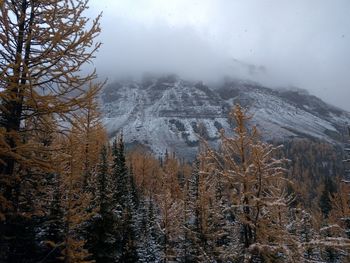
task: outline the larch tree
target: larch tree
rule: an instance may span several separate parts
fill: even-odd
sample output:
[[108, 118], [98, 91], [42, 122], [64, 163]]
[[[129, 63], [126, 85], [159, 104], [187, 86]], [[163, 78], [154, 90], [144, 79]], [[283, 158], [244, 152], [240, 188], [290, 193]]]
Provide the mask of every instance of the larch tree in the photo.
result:
[[[88, 0], [52, 0], [48, 1], [40, 0], [1, 0], [0, 5], [0, 176], [0, 197], [1, 201], [0, 212], [0, 225], [7, 228], [6, 235], [1, 235], [0, 244], [5, 250], [5, 259], [14, 251], [8, 241], [16, 238], [16, 228], [13, 224], [23, 212], [16, 208], [20, 196], [24, 196], [25, 188], [23, 177], [29, 182], [39, 181], [43, 178], [33, 176], [33, 169], [36, 175], [44, 175], [53, 171], [51, 154], [56, 150], [48, 144], [47, 139], [65, 131], [73, 113], [87, 105], [86, 87], [96, 76], [95, 71], [84, 75], [80, 72], [83, 65], [90, 62], [101, 43], [94, 41], [100, 31], [99, 23], [100, 15], [93, 21], [84, 16], [84, 12], [88, 7]], [[38, 140], [46, 136], [45, 140]]]
[[62, 152], [56, 168], [57, 173], [61, 175], [62, 179], [62, 193], [63, 221], [64, 226], [63, 235], [64, 236], [61, 260], [67, 263], [74, 262], [87, 262], [90, 255], [89, 251], [85, 247], [86, 241], [84, 237], [84, 224], [89, 221], [96, 211], [87, 208], [91, 207], [92, 197], [91, 193], [84, 191], [83, 160], [83, 153], [80, 147], [82, 146], [80, 142], [81, 133], [79, 133], [73, 124], [70, 132], [67, 136], [59, 138], [61, 140], [58, 144], [62, 145]]
[[[327, 234], [326, 241], [328, 238], [328, 244], [332, 245], [325, 249], [329, 255], [329, 250], [336, 252], [336, 256], [344, 260], [350, 260], [350, 204], [349, 200], [350, 192], [350, 186], [347, 180], [343, 180], [338, 184], [339, 190], [331, 197], [332, 209], [329, 214], [328, 226], [324, 227], [327, 229]], [[331, 243], [331, 240], [338, 242]]]
[[[72, 113], [79, 109], [84, 108], [87, 103], [85, 86], [97, 76], [94, 71], [90, 74], [82, 75], [80, 71], [82, 65], [90, 61], [99, 47], [99, 43], [93, 41], [100, 32], [99, 23], [100, 16], [91, 21], [82, 14], [88, 7], [88, 0], [67, 1], [63, 0], [26, 0], [14, 1], [6, 0], [1, 2], [0, 9], [0, 133], [0, 173], [1, 225], [7, 228], [6, 236], [1, 235], [1, 243], [10, 254], [12, 249], [6, 240], [12, 240], [16, 234], [15, 228], [11, 229], [12, 222], [16, 219], [21, 212], [15, 207], [19, 196], [23, 195], [24, 188], [21, 173], [32, 178], [32, 173], [28, 173], [27, 168], [48, 171], [52, 171], [49, 153], [52, 149], [42, 140], [39, 144], [37, 139], [31, 138], [50, 132], [52, 136], [56, 133], [66, 130], [67, 125], [60, 126], [59, 123], [68, 123]], [[35, 181], [39, 178], [27, 180]]]
[[102, 121], [98, 105], [96, 98], [99, 91], [100, 87], [92, 84], [86, 93], [86, 106], [79, 111], [79, 122], [78, 126], [82, 133], [81, 139], [83, 146], [83, 167], [84, 183], [84, 187], [91, 188], [90, 184], [94, 184], [93, 175], [96, 174], [97, 163], [100, 162], [98, 158], [104, 143], [107, 141], [107, 134], [102, 124]]
[[183, 262], [189, 262], [193, 261], [196, 255], [196, 251], [194, 248], [194, 241], [192, 237], [192, 225], [193, 225], [192, 221], [195, 221], [195, 211], [193, 203], [196, 198], [196, 185], [194, 181], [194, 187], [189, 187], [192, 186], [192, 178], [196, 179], [196, 171], [189, 176], [189, 178], [185, 177], [184, 179], [183, 196], [183, 220], [182, 225], [183, 231], [182, 250], [183, 248], [182, 259]]
[[250, 118], [243, 109], [238, 105], [231, 111], [231, 116], [235, 121], [236, 124], [233, 137], [226, 136], [223, 131], [221, 135], [221, 143], [220, 150], [216, 152], [212, 150], [207, 151], [209, 161], [207, 165], [214, 166], [215, 171], [214, 176], [220, 176], [226, 179], [228, 185], [231, 193], [231, 206], [234, 207], [234, 215], [237, 222], [241, 227], [241, 236], [242, 248], [241, 255], [245, 257], [241, 259], [247, 262], [259, 262], [259, 260], [271, 260], [278, 257], [282, 258], [291, 255], [297, 255], [296, 245], [294, 238], [290, 235], [286, 227], [287, 220], [283, 218], [288, 210], [288, 204], [292, 198], [286, 194], [284, 190], [286, 180], [283, 175], [284, 174], [283, 161], [274, 159], [273, 154], [276, 149], [272, 146], [260, 141], [256, 128], [249, 129], [247, 122]]
[[132, 166], [136, 187], [140, 190], [140, 194], [144, 194], [144, 195], [149, 197], [154, 194], [155, 189], [157, 189], [161, 176], [160, 177], [161, 171], [160, 166], [158, 160], [153, 157], [151, 153], [147, 149], [139, 148], [132, 152], [129, 157], [129, 165]]
[[181, 200], [173, 198], [170, 191], [169, 187], [166, 187], [160, 191], [163, 192], [157, 196], [161, 215], [159, 224], [161, 233], [161, 241], [160, 243], [162, 251], [161, 256], [163, 262], [171, 262], [176, 261], [179, 254], [179, 245], [181, 238], [182, 231], [181, 227], [182, 219], [182, 210], [183, 208]]
[[[107, 177], [106, 171], [99, 171], [98, 166], [98, 151], [103, 148], [106, 138], [104, 130], [101, 124], [94, 99], [98, 91], [98, 86], [92, 86], [86, 91], [87, 99], [87, 105], [83, 108], [78, 110], [72, 115], [71, 122], [71, 126], [68, 134], [57, 137], [57, 145], [61, 148], [61, 152], [53, 163], [55, 172], [60, 175], [62, 187], [61, 193], [62, 197], [61, 203], [64, 211], [63, 216], [64, 227], [63, 232], [64, 238], [62, 252], [62, 259], [66, 262], [84, 262], [89, 260], [91, 255], [88, 251], [89, 246], [86, 246], [87, 240], [87, 228], [95, 214], [105, 209], [105, 201], [101, 200], [105, 193], [101, 193], [101, 189], [95, 189], [101, 186], [97, 181], [98, 172], [103, 172], [103, 176]], [[90, 180], [89, 184], [90, 188], [87, 188], [87, 174], [94, 175], [94, 180]], [[104, 162], [104, 170], [106, 165]], [[95, 193], [99, 193], [97, 197]], [[106, 213], [106, 211], [101, 212]]]
[[[84, 16], [84, 12], [88, 7], [88, 0], [76, 0], [72, 1], [58, 0], [24, 0], [16, 1], [6, 0], [1, 3], [0, 28], [0, 150], [1, 162], [0, 166], [1, 180], [5, 182], [1, 190], [2, 198], [8, 202], [6, 213], [11, 208], [13, 196], [13, 190], [18, 182], [14, 175], [21, 165], [44, 168], [43, 161], [31, 158], [33, 152], [40, 150], [22, 138], [28, 133], [28, 126], [24, 125], [29, 120], [41, 123], [48, 115], [65, 122], [69, 121], [71, 113], [87, 105], [85, 86], [96, 77], [95, 72], [85, 75], [80, 72], [82, 65], [90, 61], [101, 44], [93, 42], [100, 32], [99, 17], [92, 21]], [[61, 127], [57, 126], [58, 131], [62, 131], [67, 126]], [[29, 128], [36, 129], [36, 125]]]
[[163, 169], [163, 174], [161, 180], [161, 186], [156, 197], [159, 205], [160, 213], [160, 227], [162, 238], [161, 237], [162, 256], [162, 261], [167, 262], [171, 262], [178, 259], [182, 249], [179, 245], [182, 239], [183, 233], [181, 225], [183, 221], [183, 208], [184, 208], [181, 191], [178, 179], [179, 165], [178, 161], [174, 158], [167, 157], [164, 162]]
[[[84, 209], [89, 213], [93, 213], [94, 217], [87, 218], [86, 222], [84, 222], [84, 229], [79, 231], [83, 232], [83, 236], [86, 241], [92, 241], [94, 233], [91, 229], [94, 225], [97, 214], [103, 214], [105, 220], [109, 215], [107, 211], [100, 211], [103, 210], [107, 210], [104, 207], [106, 202], [105, 197], [103, 203], [101, 200], [101, 196], [103, 197], [105, 193], [101, 193], [101, 177], [105, 177], [106, 182], [104, 184], [108, 183], [109, 176], [105, 171], [101, 172], [99, 161], [99, 154], [107, 140], [107, 136], [102, 124], [101, 118], [98, 109], [98, 105], [96, 100], [99, 90], [99, 86], [94, 85], [90, 85], [86, 92], [86, 105], [72, 114], [71, 123], [71, 133], [70, 137], [74, 147], [75, 173], [80, 175], [83, 181], [78, 185], [82, 189], [77, 189], [83, 197], [89, 197], [84, 204]], [[87, 242], [85, 247], [91, 250], [92, 246], [91, 242]], [[108, 188], [105, 189], [107, 196], [108, 194]]]
[[206, 146], [202, 150], [199, 156], [199, 169], [197, 177], [194, 181], [197, 185], [196, 195], [196, 223], [194, 232], [197, 237], [196, 249], [198, 254], [197, 259], [200, 262], [214, 261], [223, 262], [229, 262], [236, 260], [238, 251], [237, 246], [239, 238], [236, 232], [237, 228], [235, 225], [234, 218], [232, 217], [231, 204], [227, 198], [227, 187], [226, 180], [219, 174], [215, 164], [212, 159], [213, 150]]
[[[39, 248], [36, 238], [37, 232], [44, 217], [48, 215], [49, 211], [46, 200], [50, 199], [51, 195], [47, 191], [51, 182], [55, 180], [51, 173], [45, 172], [41, 169], [22, 163], [19, 167], [13, 180], [6, 180], [11, 185], [2, 184], [7, 176], [0, 176], [2, 191], [7, 187], [12, 187], [12, 193], [11, 202], [7, 199], [1, 199], [1, 205], [6, 205], [0, 209], [5, 216], [0, 222], [0, 246], [4, 248], [5, 253], [4, 258], [9, 261], [19, 257], [30, 258], [34, 261], [40, 257]], [[52, 131], [54, 124], [50, 118], [46, 118], [43, 122], [36, 123], [28, 120], [24, 125], [29, 129], [32, 125], [37, 128], [28, 132], [23, 139], [27, 144], [42, 150], [31, 153], [30, 158], [41, 162], [43, 166], [47, 166], [43, 161], [48, 163], [52, 161], [53, 157], [49, 152], [53, 149], [50, 131]], [[0, 254], [2, 260], [3, 258]]]

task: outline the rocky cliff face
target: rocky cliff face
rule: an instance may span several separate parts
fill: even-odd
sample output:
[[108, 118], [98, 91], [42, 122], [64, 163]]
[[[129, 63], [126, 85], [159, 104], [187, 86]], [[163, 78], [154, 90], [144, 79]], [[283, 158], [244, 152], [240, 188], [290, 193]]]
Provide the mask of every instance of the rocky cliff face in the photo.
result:
[[350, 120], [350, 114], [328, 104], [302, 90], [283, 89], [279, 90], [271, 89], [252, 82], [234, 80], [226, 81], [215, 87], [210, 87], [200, 82], [185, 81], [173, 76], [158, 78], [147, 77], [141, 82], [126, 81], [110, 84], [104, 90], [101, 96], [104, 122], [111, 137], [118, 132], [123, 131], [127, 143], [140, 143], [149, 147], [157, 154], [162, 154], [166, 150], [173, 151], [186, 158], [192, 158], [197, 151], [200, 136], [216, 145], [220, 129], [232, 130], [232, 123], [227, 119], [229, 110], [234, 104], [238, 103], [247, 108], [253, 116], [252, 124], [256, 124], [266, 140], [284, 140], [294, 137], [312, 138], [324, 140], [335, 143], [342, 140], [344, 130]]

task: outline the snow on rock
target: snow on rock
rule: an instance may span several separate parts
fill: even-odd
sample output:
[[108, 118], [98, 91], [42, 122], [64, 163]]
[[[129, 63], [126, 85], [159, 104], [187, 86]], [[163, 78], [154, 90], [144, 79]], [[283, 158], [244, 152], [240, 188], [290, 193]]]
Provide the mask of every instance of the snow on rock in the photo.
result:
[[139, 82], [127, 81], [110, 84], [105, 88], [101, 97], [104, 122], [109, 133], [112, 137], [122, 130], [127, 143], [140, 143], [150, 147], [157, 154], [162, 155], [166, 150], [173, 151], [186, 158], [193, 158], [198, 149], [199, 138], [203, 137], [215, 146], [221, 129], [232, 130], [231, 125], [227, 118], [229, 110], [234, 104], [238, 103], [247, 108], [253, 116], [252, 124], [257, 125], [266, 140], [275, 139], [280, 140], [293, 137], [313, 137], [331, 142], [335, 142], [350, 121], [349, 113], [327, 104], [314, 96], [298, 90], [274, 90], [246, 81], [227, 81], [219, 87], [211, 88], [202, 83], [185, 81], [173, 76], [168, 76], [160, 78], [149, 78]]

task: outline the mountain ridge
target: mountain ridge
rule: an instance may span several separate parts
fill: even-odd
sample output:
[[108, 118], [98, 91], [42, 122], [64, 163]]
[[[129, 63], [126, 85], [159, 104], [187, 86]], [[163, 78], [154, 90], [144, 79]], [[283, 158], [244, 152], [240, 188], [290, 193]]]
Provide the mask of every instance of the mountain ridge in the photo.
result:
[[213, 145], [217, 145], [219, 131], [223, 128], [229, 132], [232, 128], [232, 124], [227, 118], [231, 107], [238, 103], [248, 109], [249, 114], [254, 115], [251, 123], [257, 126], [265, 140], [277, 140], [281, 141], [293, 138], [310, 138], [324, 140], [333, 143], [341, 143], [345, 133], [345, 128], [350, 121], [350, 113], [329, 104], [303, 90], [297, 89], [273, 89], [254, 82], [241, 80], [226, 80], [221, 84], [214, 87], [199, 81], [187, 81], [173, 75], [161, 77], [148, 77], [136, 82], [131, 80], [112, 83], [106, 86], [101, 95], [103, 120], [109, 134], [112, 138], [118, 132], [123, 131], [126, 142], [132, 144], [139, 143], [149, 147], [153, 152], [159, 155], [163, 154], [166, 150], [175, 152], [184, 158], [192, 158], [198, 151], [199, 137], [203, 137]]

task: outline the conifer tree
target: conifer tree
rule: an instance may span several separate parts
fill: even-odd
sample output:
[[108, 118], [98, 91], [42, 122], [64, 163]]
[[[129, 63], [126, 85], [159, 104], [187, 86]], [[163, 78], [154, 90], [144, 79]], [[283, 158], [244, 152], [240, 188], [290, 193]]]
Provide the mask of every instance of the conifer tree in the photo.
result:
[[130, 153], [129, 158], [130, 163], [130, 167], [132, 167], [132, 172], [134, 176], [134, 180], [138, 193], [143, 196], [149, 198], [157, 193], [157, 189], [160, 189], [161, 185], [162, 178], [162, 174], [160, 162], [152, 155], [152, 153], [145, 149], [141, 148], [137, 148], [136, 150]]
[[112, 188], [111, 190], [112, 183], [109, 171], [109, 167], [107, 147], [103, 145], [100, 155], [100, 160], [97, 173], [95, 195], [95, 203], [96, 213], [88, 224], [87, 230], [87, 241], [86, 248], [92, 253], [91, 258], [97, 262], [115, 262], [116, 256], [116, 230], [115, 232], [116, 222], [112, 209], [113, 209]]
[[[0, 236], [0, 244], [5, 262], [12, 251], [17, 250], [7, 241], [19, 238], [21, 227], [26, 228], [26, 222], [22, 221], [21, 216], [22, 211], [17, 209], [18, 198], [26, 196], [29, 201], [27, 193], [32, 192], [32, 182], [42, 182], [46, 174], [51, 172], [55, 169], [51, 158], [55, 153], [54, 149], [48, 146], [46, 142], [39, 140], [41, 135], [48, 133], [53, 137], [68, 130], [66, 124], [70, 121], [78, 109], [84, 108], [87, 103], [87, 98], [85, 86], [96, 77], [95, 72], [85, 75], [81, 74], [81, 66], [91, 60], [99, 47], [99, 43], [94, 44], [94, 39], [99, 33], [99, 17], [93, 21], [83, 16], [87, 8], [88, 0], [75, 0], [71, 1], [59, 0], [48, 1], [38, 0], [21, 0], [17, 1], [3, 0], [0, 6], [0, 129], [0, 229], [6, 227], [6, 234]], [[36, 202], [32, 202], [30, 210], [26, 217], [34, 216], [36, 208]], [[53, 128], [45, 129], [44, 125], [49, 120], [50, 124], [54, 123]], [[23, 248], [29, 247], [23, 243], [16, 242]], [[28, 184], [24, 182], [23, 178], [27, 178]], [[29, 208], [31, 202], [26, 202]]]
[[[272, 153], [277, 150], [272, 146], [258, 140], [258, 133], [255, 127], [250, 131], [247, 124], [248, 117], [243, 109], [237, 105], [231, 112], [232, 117], [236, 122], [235, 137], [227, 137], [222, 131], [221, 138], [221, 147], [219, 153], [209, 149], [206, 154], [208, 159], [207, 166], [214, 171], [214, 176], [221, 176], [226, 179], [230, 186], [232, 205], [235, 207], [234, 214], [241, 227], [241, 241], [243, 246], [243, 250], [240, 254], [244, 255], [244, 260], [253, 262], [261, 260], [268, 260], [277, 256], [296, 254], [294, 240], [289, 234], [285, 224], [281, 223], [281, 215], [284, 215], [288, 208], [289, 197], [283, 194], [284, 182], [282, 161], [274, 159]], [[281, 209], [287, 209], [282, 214]]]
[[349, 245], [350, 239], [350, 207], [349, 202], [350, 190], [350, 186], [346, 180], [344, 180], [339, 182], [338, 187], [339, 189], [337, 193], [335, 193], [331, 199], [331, 203], [332, 209], [329, 214], [328, 225], [326, 225], [327, 235], [332, 239], [336, 239], [338, 242], [337, 246], [329, 246], [326, 249], [326, 254], [332, 254], [333, 257], [335, 253], [335, 256], [345, 262], [350, 260], [350, 249]]
[[[41, 249], [38, 245], [39, 241], [36, 236], [40, 231], [40, 227], [43, 217], [47, 215], [46, 210], [45, 201], [47, 189], [47, 182], [49, 180], [46, 173], [36, 167], [30, 167], [30, 165], [18, 167], [16, 175], [13, 182], [13, 186], [11, 202], [7, 199], [2, 199], [1, 205], [4, 209], [4, 218], [0, 222], [0, 245], [5, 253], [0, 255], [0, 259], [6, 261], [18, 260], [21, 258], [36, 261], [41, 257]], [[52, 139], [49, 134], [53, 128], [53, 124], [48, 117], [45, 122], [37, 123], [27, 120], [24, 126], [28, 129], [35, 125], [37, 130], [27, 133], [23, 140], [34, 147], [40, 148], [40, 150], [32, 153], [30, 158], [47, 162], [52, 162], [52, 157], [49, 153], [53, 148], [51, 145]], [[8, 185], [0, 183], [0, 190], [4, 190]], [[0, 175], [0, 181], [5, 178], [10, 177]], [[43, 166], [48, 167], [44, 163]]]
[[43, 1], [22, 0], [16, 1], [5, 0], [1, 6], [0, 25], [0, 33], [1, 37], [0, 50], [1, 99], [1, 135], [7, 145], [1, 145], [1, 158], [4, 162], [1, 167], [1, 172], [8, 175], [12, 175], [16, 163], [21, 162], [21, 157], [29, 150], [34, 150], [21, 145], [19, 152], [20, 133], [24, 132], [21, 122], [33, 117], [39, 119], [51, 113], [55, 113], [63, 118], [67, 117], [71, 112], [85, 104], [84, 91], [83, 87], [95, 77], [95, 72], [84, 76], [79, 72], [82, 65], [90, 60], [100, 44], [93, 45], [93, 41], [100, 31], [99, 24], [99, 17], [89, 26], [89, 19], [82, 14], [87, 8], [88, 0], [63, 1], [65, 0]]
[[238, 249], [236, 244], [239, 238], [237, 234], [234, 218], [232, 217], [231, 210], [231, 203], [228, 201], [226, 187], [224, 184], [225, 180], [217, 171], [207, 151], [212, 151], [209, 149], [204, 147], [199, 157], [200, 163], [199, 162], [198, 191], [197, 209], [199, 212], [199, 225], [196, 227], [199, 232], [199, 254], [198, 258], [200, 262], [213, 261], [223, 262], [236, 260]]
[[[192, 173], [190, 178], [185, 178], [184, 193], [184, 198], [183, 221], [182, 225], [183, 229], [183, 234], [184, 234], [182, 242], [183, 244], [183, 251], [182, 262], [193, 262], [195, 259], [197, 254], [194, 246], [193, 225], [195, 225], [197, 220], [195, 210], [195, 205], [194, 205], [196, 198], [195, 191], [199, 189], [193, 189], [191, 180], [194, 173]], [[199, 185], [194, 184], [194, 188]]]
[[89, 262], [87, 258], [91, 255], [85, 247], [86, 240], [84, 240], [83, 231], [83, 226], [93, 215], [95, 211], [89, 211], [85, 208], [91, 205], [91, 194], [84, 192], [83, 184], [84, 178], [82, 172], [82, 160], [79, 153], [79, 134], [74, 131], [74, 128], [72, 132], [66, 140], [65, 154], [62, 159], [60, 167], [58, 167], [58, 171], [62, 176], [62, 187], [64, 190], [62, 204], [64, 211], [63, 222], [64, 220], [64, 245], [61, 258], [65, 263], [76, 262]]
[[119, 139], [114, 141], [112, 149], [113, 159], [113, 171], [114, 189], [113, 197], [114, 201], [119, 207], [120, 210], [123, 210], [128, 204], [128, 187], [129, 183], [128, 172], [124, 152], [124, 147], [123, 136], [121, 135]]
[[177, 260], [181, 257], [182, 249], [180, 244], [184, 234], [181, 225], [183, 222], [183, 216], [184, 202], [182, 193], [178, 178], [179, 164], [177, 160], [168, 156], [164, 161], [163, 168], [163, 172], [161, 180], [161, 185], [157, 195], [157, 203], [159, 204], [160, 214], [160, 225], [162, 237], [161, 239], [162, 255], [162, 260], [165, 262], [169, 262]]
[[44, 247], [43, 251], [41, 261], [48, 262], [57, 262], [61, 256], [63, 247], [64, 235], [64, 213], [62, 203], [61, 174], [48, 174], [48, 178], [50, 186], [45, 189], [49, 190], [50, 200], [48, 205], [49, 209], [48, 213], [43, 220], [43, 227], [44, 235], [40, 237], [43, 243]]
[[112, 179], [114, 184], [113, 195], [114, 212], [117, 219], [116, 231], [117, 245], [117, 255], [119, 262], [137, 262], [137, 244], [135, 234], [137, 228], [136, 223], [137, 222], [136, 215], [136, 207], [133, 201], [134, 198], [132, 194], [133, 190], [132, 191], [133, 183], [133, 179], [130, 178], [130, 174], [126, 165], [123, 136], [122, 135], [114, 142], [112, 150], [113, 158], [114, 158], [113, 163]]
[[161, 250], [160, 241], [161, 235], [159, 230], [158, 223], [157, 213], [154, 202], [151, 198], [143, 199], [140, 204], [139, 211], [138, 215], [139, 215], [138, 223], [139, 229], [140, 239], [138, 243], [138, 257], [140, 262], [161, 262]]
[[90, 84], [89, 88], [86, 92], [86, 103], [85, 107], [79, 110], [79, 115], [78, 122], [74, 125], [80, 130], [83, 156], [83, 166], [82, 170], [84, 175], [84, 187], [88, 188], [86, 190], [93, 189], [93, 184], [94, 184], [92, 176], [96, 169], [96, 165], [99, 161], [98, 158], [104, 143], [107, 139], [107, 135], [103, 126], [96, 98], [100, 88], [99, 86]]
[[322, 193], [320, 197], [319, 204], [324, 217], [327, 218], [329, 214], [332, 209], [332, 204], [331, 200], [333, 195], [337, 190], [335, 184], [333, 180], [330, 176], [326, 176], [323, 181], [323, 188]]
[[[3, 161], [0, 166], [0, 171], [3, 176], [12, 176], [16, 164], [21, 164], [29, 153], [38, 150], [20, 138], [27, 130], [20, 124], [33, 117], [39, 121], [48, 115], [54, 113], [57, 118], [61, 118], [67, 121], [71, 113], [85, 105], [86, 101], [84, 86], [96, 76], [94, 72], [85, 76], [80, 75], [79, 71], [81, 66], [92, 58], [94, 53], [98, 49], [99, 44], [93, 45], [93, 41], [99, 32], [99, 16], [88, 29], [88, 19], [81, 14], [87, 9], [87, 1], [71, 1], [57, 0], [48, 2], [27, 0], [11, 1], [5, 0], [1, 8], [0, 23], [0, 33], [2, 41], [0, 41], [0, 70], [2, 91], [0, 93], [1, 104], [0, 109], [0, 134], [1, 140], [0, 154]], [[27, 160], [27, 165], [42, 167], [42, 163], [37, 160]], [[5, 198], [10, 199], [10, 189], [5, 189]]]
[[129, 180], [130, 192], [130, 196], [131, 200], [130, 201], [134, 211], [136, 211], [139, 205], [139, 192], [135, 182], [134, 172], [133, 171], [133, 167], [131, 163], [129, 170]]
[[181, 213], [182, 211], [181, 200], [177, 200], [173, 199], [169, 189], [162, 190], [162, 194], [158, 196], [158, 201], [160, 208], [161, 217], [160, 220], [161, 240], [160, 244], [162, 249], [161, 257], [163, 262], [169, 262], [176, 261], [179, 254], [178, 247], [179, 242], [181, 239], [181, 227], [182, 218]]

